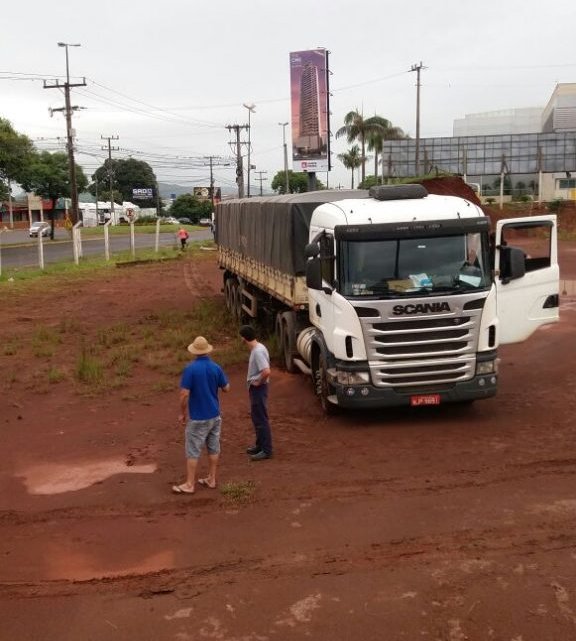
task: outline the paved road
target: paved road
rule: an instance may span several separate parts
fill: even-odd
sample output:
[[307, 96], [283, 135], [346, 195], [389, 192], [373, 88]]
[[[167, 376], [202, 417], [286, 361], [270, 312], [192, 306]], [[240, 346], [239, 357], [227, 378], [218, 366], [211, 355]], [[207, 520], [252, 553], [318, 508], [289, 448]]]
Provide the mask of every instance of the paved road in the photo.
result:
[[[2, 253], [1, 257], [3, 269], [38, 265], [38, 248], [36, 240], [32, 238], [32, 243], [25, 246], [9, 246], [17, 242], [27, 242], [31, 240], [26, 233], [20, 235], [24, 236], [18, 241], [15, 236], [10, 236], [10, 243], [6, 242], [6, 238], [2, 238]], [[45, 264], [62, 261], [73, 260], [72, 244], [65, 231], [62, 235], [56, 235], [57, 242], [53, 242], [48, 239], [44, 239], [44, 258]], [[83, 240], [83, 256], [104, 254], [104, 243], [103, 238], [91, 238]], [[129, 234], [121, 236], [110, 236], [110, 247], [111, 253], [129, 251], [130, 247]], [[154, 247], [156, 235], [145, 233], [140, 234], [136, 233], [135, 238], [136, 251], [140, 249]], [[175, 233], [171, 232], [160, 233], [160, 245], [164, 247], [177, 246]], [[208, 229], [189, 233], [191, 241], [211, 239], [212, 235]]]

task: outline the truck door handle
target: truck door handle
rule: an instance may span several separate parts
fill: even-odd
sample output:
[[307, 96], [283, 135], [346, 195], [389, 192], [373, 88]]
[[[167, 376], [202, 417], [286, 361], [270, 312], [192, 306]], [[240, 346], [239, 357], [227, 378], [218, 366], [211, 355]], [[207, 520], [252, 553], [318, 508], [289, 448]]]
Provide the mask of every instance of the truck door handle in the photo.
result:
[[321, 309], [320, 305], [317, 302], [315, 309], [317, 316], [320, 317], [322, 316]]

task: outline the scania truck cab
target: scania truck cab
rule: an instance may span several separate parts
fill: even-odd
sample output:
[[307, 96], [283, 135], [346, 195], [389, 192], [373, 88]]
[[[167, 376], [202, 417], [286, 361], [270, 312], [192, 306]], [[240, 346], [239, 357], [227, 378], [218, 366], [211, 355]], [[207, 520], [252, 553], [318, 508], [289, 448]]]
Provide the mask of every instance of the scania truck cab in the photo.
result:
[[313, 377], [316, 392], [326, 412], [335, 407], [370, 407], [435, 405], [447, 402], [469, 402], [495, 395], [498, 383], [498, 346], [525, 340], [539, 327], [558, 320], [559, 271], [557, 260], [556, 217], [551, 215], [499, 220], [494, 230], [480, 206], [454, 196], [429, 195], [422, 185], [372, 187], [368, 198], [348, 199], [318, 205], [310, 219], [309, 244], [305, 247], [309, 327], [298, 333], [296, 348], [302, 369], [307, 369]]

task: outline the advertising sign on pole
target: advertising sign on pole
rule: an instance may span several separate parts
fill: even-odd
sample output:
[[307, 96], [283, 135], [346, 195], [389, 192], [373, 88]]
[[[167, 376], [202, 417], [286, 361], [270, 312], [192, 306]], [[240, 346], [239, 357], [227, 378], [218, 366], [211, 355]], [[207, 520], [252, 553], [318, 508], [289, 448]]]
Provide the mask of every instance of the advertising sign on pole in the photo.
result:
[[154, 188], [132, 188], [132, 198], [135, 200], [148, 200], [154, 198]]
[[329, 119], [328, 60], [326, 48], [290, 53], [291, 105], [292, 155], [294, 171], [315, 172], [330, 171], [329, 152]]

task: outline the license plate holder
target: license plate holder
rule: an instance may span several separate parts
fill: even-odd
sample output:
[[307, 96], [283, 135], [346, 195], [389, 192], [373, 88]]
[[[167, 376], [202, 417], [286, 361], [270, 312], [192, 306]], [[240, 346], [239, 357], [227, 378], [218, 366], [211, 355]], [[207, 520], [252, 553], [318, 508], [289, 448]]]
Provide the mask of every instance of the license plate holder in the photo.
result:
[[439, 405], [441, 401], [440, 394], [422, 394], [420, 395], [414, 395], [410, 397], [410, 405], [414, 407], [421, 406]]

